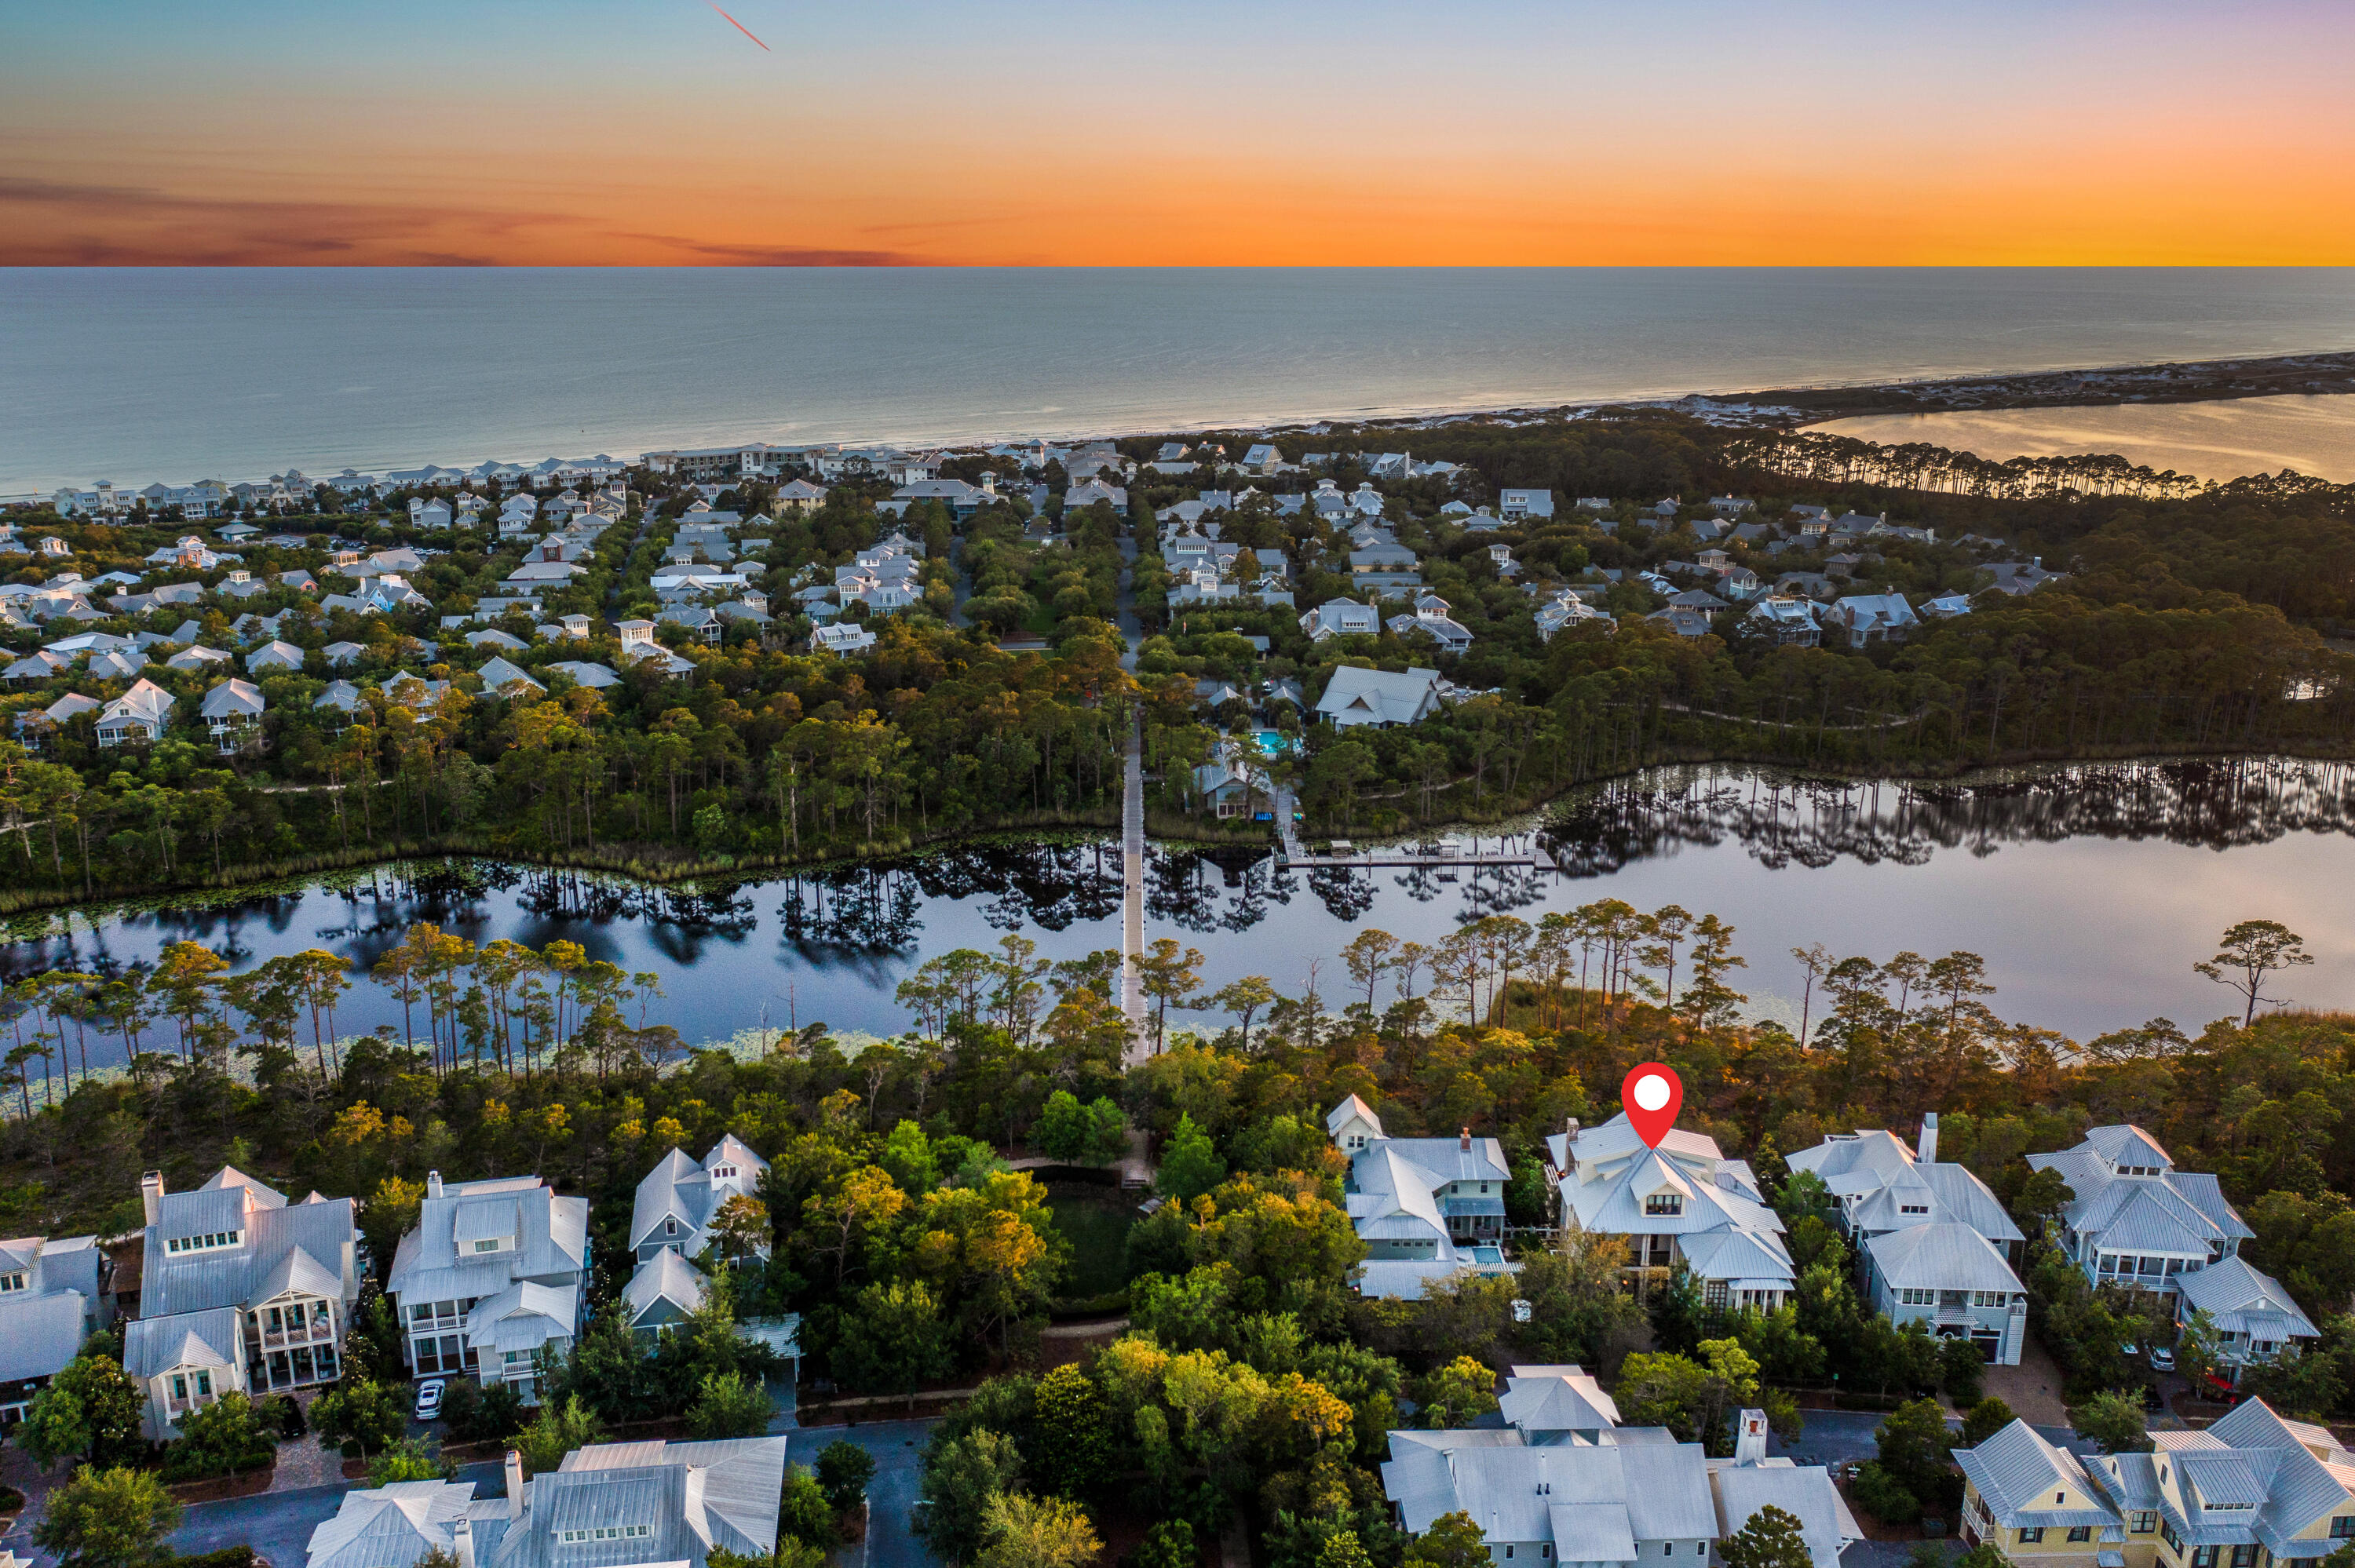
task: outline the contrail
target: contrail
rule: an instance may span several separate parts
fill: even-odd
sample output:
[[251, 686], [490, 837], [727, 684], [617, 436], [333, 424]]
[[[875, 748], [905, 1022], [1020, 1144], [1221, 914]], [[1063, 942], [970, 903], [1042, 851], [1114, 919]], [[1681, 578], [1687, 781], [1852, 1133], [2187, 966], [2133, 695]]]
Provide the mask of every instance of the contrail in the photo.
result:
[[773, 52], [768, 46], [754, 35], [740, 22], [712, 0], [712, 8], [727, 20], [748, 38], [766, 51]]

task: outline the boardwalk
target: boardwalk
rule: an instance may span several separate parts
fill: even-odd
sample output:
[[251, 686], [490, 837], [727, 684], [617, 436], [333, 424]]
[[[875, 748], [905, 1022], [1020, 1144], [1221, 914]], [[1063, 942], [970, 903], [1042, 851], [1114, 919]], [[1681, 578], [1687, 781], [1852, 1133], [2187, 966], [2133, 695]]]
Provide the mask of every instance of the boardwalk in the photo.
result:
[[1134, 712], [1125, 757], [1123, 820], [1123, 950], [1124, 958], [1121, 988], [1121, 1009], [1128, 1022], [1130, 1040], [1126, 1059], [1133, 1065], [1146, 1054], [1144, 994], [1139, 959], [1144, 945], [1145, 840], [1140, 718]]

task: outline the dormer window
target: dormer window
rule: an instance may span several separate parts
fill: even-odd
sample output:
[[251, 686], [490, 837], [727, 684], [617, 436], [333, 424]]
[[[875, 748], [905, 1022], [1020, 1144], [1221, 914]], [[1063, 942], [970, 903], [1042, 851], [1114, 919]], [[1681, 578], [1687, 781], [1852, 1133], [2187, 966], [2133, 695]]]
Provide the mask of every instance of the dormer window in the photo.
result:
[[27, 1275], [23, 1272], [13, 1272], [0, 1276], [0, 1293], [12, 1293], [24, 1291], [27, 1287]]
[[712, 1173], [714, 1179], [725, 1180], [734, 1178], [737, 1174], [737, 1169], [731, 1165], [726, 1165], [714, 1168]]
[[1908, 1215], [1928, 1215], [1929, 1206], [1925, 1203], [1907, 1203], [1900, 1202], [1899, 1207], [1899, 1213]]
[[492, 1237], [475, 1239], [472, 1245], [472, 1251], [476, 1255], [495, 1253], [502, 1249], [505, 1244], [503, 1238]]
[[646, 1524], [625, 1525], [559, 1531], [559, 1541], [568, 1544], [616, 1540], [650, 1538], [652, 1532], [651, 1526]]
[[222, 1249], [240, 1245], [242, 1242], [242, 1230], [233, 1230], [166, 1239], [167, 1255], [178, 1255]]
[[1645, 1202], [1645, 1212], [1647, 1216], [1677, 1216], [1681, 1214], [1682, 1195], [1675, 1192], [1657, 1192], [1646, 1195]]

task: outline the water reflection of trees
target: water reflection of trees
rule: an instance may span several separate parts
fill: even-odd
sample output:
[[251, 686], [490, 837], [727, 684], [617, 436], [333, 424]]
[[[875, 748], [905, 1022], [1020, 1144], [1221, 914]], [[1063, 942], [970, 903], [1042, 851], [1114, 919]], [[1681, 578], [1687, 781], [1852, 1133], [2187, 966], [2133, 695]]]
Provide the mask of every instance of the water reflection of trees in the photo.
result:
[[1554, 811], [1543, 840], [1557, 866], [1573, 876], [1599, 876], [1683, 848], [1738, 841], [1764, 865], [1824, 867], [1842, 858], [1918, 865], [1942, 848], [1990, 855], [2006, 842], [2061, 841], [2079, 837], [2162, 841], [2219, 849], [2267, 842], [2294, 832], [2355, 833], [2355, 768], [2346, 763], [2260, 758], [2127, 763], [2013, 771], [1965, 782], [1843, 782], [1800, 779], [1747, 768], [1659, 768], [1593, 791]]

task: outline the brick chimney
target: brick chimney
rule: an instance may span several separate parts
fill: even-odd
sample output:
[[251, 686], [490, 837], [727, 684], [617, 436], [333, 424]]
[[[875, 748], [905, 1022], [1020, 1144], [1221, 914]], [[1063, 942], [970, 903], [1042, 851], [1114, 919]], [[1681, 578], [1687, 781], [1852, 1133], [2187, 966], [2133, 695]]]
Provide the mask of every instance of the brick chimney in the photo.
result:
[[165, 1191], [165, 1179], [160, 1171], [151, 1171], [142, 1174], [141, 1190], [145, 1225], [152, 1227], [160, 1224], [160, 1202]]

